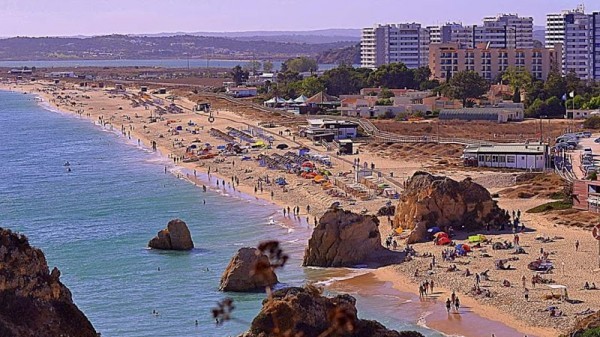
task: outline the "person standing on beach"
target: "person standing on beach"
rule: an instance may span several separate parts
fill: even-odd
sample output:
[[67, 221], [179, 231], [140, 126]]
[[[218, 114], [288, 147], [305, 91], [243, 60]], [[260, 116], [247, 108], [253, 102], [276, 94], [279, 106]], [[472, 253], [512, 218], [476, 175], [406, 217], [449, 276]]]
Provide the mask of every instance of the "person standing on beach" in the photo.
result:
[[522, 277], [522, 282], [523, 288], [526, 288], [526, 278], [524, 274]]
[[458, 297], [458, 295], [455, 299], [454, 304], [455, 311], [458, 313], [460, 306], [460, 301]]
[[447, 313], [449, 313], [451, 308], [451, 303], [452, 303], [450, 299], [448, 298], [447, 297], [446, 304]]
[[476, 285], [479, 285], [480, 283], [480, 277], [478, 273], [476, 273], [475, 276], [476, 281]]
[[579, 240], [576, 240], [575, 244], [575, 248], [576, 252], [578, 251], [580, 243], [579, 244]]
[[434, 294], [433, 293], [434, 287], [434, 282], [432, 279], [430, 282], [430, 293]]
[[524, 296], [527, 302], [529, 302], [529, 291], [526, 287], [524, 291]]

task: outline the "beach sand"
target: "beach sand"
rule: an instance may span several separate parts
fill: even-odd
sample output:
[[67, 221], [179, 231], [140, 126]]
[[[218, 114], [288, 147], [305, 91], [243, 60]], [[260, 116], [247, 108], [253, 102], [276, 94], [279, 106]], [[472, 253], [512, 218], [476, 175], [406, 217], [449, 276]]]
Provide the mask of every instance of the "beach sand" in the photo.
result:
[[[424, 272], [429, 268], [430, 258], [417, 258], [409, 262], [380, 269], [361, 277], [334, 283], [333, 289], [360, 289], [376, 295], [380, 292], [394, 292], [395, 296], [414, 298], [419, 282], [433, 279], [440, 292], [436, 295], [440, 300], [428, 299], [424, 305], [426, 310], [434, 312], [426, 319], [428, 326], [450, 334], [479, 335], [468, 332], [469, 326], [495, 324], [500, 333], [509, 326], [522, 334], [541, 336], [555, 336], [569, 328], [579, 318], [574, 314], [589, 308], [600, 309], [600, 291], [581, 290], [585, 281], [600, 283], [600, 276], [594, 270], [597, 266], [597, 247], [589, 232], [575, 228], [558, 227], [542, 216], [523, 213], [523, 220], [531, 230], [521, 235], [521, 244], [528, 254], [515, 256], [520, 259], [509, 263], [517, 268], [510, 271], [495, 271], [494, 259], [516, 257], [508, 251], [486, 251], [494, 257], [483, 259], [478, 251], [456, 262], [460, 271], [452, 273], [445, 272], [446, 263], [441, 261], [440, 254], [443, 249], [428, 243], [413, 245], [419, 253], [432, 252], [438, 260], [438, 266], [430, 276]], [[240, 128], [257, 127], [260, 120], [250, 120], [228, 110], [214, 111], [215, 121], [210, 124], [206, 114], [196, 114], [187, 109], [183, 114], [165, 115], [166, 121], [149, 123], [150, 111], [142, 107], [131, 107], [131, 99], [101, 90], [82, 90], [75, 88], [56, 89], [52, 84], [1, 84], [0, 89], [34, 93], [59, 110], [78, 114], [116, 132], [120, 131], [134, 143], [138, 138], [142, 146], [151, 147], [151, 141], [156, 141], [159, 152], [167, 158], [183, 157], [187, 145], [197, 138], [214, 146], [225, 143], [207, 134], [211, 127], [224, 131], [228, 127]], [[315, 217], [320, 216], [330, 204], [341, 198], [329, 195], [317, 184], [297, 176], [260, 167], [255, 160], [243, 161], [238, 157], [227, 157], [222, 163], [210, 160], [188, 163], [177, 161], [165, 169], [198, 185], [205, 184], [222, 188], [225, 181], [227, 193], [233, 193], [275, 204], [282, 208], [299, 206], [300, 217], [287, 217], [288, 226], [313, 226]], [[525, 265], [538, 256], [540, 248], [550, 252], [556, 268], [554, 273], [546, 276], [568, 287], [570, 298], [584, 301], [576, 304], [544, 300], [543, 296], [550, 293], [550, 289], [542, 285], [532, 289], [530, 281], [532, 274]], [[361, 151], [361, 162], [372, 162], [387, 172], [394, 172], [397, 180], [402, 181], [417, 170], [426, 169], [422, 162], [407, 160], [398, 161]], [[492, 172], [467, 172], [453, 169], [448, 175], [456, 179], [471, 176], [484, 182], [484, 186], [497, 188], [509, 186], [511, 182], [510, 175]], [[474, 274], [490, 268], [491, 281], [484, 281], [482, 285], [496, 294], [492, 299], [467, 295], [474, 282], [473, 277], [460, 276], [466, 267]], [[287, 127], [267, 129], [275, 139], [275, 144], [285, 143], [292, 148], [303, 144], [322, 154], [326, 151], [304, 140], [280, 135]], [[441, 299], [445, 299], [452, 290], [460, 295], [466, 307], [465, 315], [446, 315]], [[376, 212], [388, 200], [378, 196], [372, 200], [341, 203], [346, 210]], [[534, 198], [527, 200], [500, 199], [500, 206], [509, 210], [525, 210], [546, 201]], [[258, 178], [268, 176], [272, 180], [281, 175], [288, 181], [287, 191], [272, 184], [263, 186], [263, 191], [255, 191]], [[333, 174], [351, 171], [353, 155], [338, 160], [332, 156]], [[540, 311], [551, 305], [557, 305], [567, 316], [552, 319], [548, 312]], [[530, 292], [530, 303], [524, 300], [521, 279], [525, 274]], [[534, 239], [538, 235], [563, 237], [550, 243], [542, 243]], [[191, 110], [195, 103], [179, 97], [174, 103]], [[190, 120], [200, 128], [199, 134], [184, 132]], [[390, 232], [385, 218], [381, 218], [382, 239]], [[494, 235], [494, 240], [512, 240], [512, 234]], [[513, 285], [509, 288], [502, 287], [501, 282], [504, 278]], [[176, 134], [171, 132], [175, 126], [182, 126], [183, 131]], [[575, 253], [574, 240], [582, 242], [579, 251]], [[511, 336], [515, 334], [506, 330], [500, 336]], [[421, 276], [414, 278], [414, 271], [418, 268]], [[268, 154], [287, 152], [273, 149]], [[423, 318], [414, 312], [415, 322]], [[247, 154], [256, 158], [260, 151]], [[364, 286], [371, 283], [380, 284], [376, 287]], [[239, 184], [232, 184], [232, 178], [239, 180]]]

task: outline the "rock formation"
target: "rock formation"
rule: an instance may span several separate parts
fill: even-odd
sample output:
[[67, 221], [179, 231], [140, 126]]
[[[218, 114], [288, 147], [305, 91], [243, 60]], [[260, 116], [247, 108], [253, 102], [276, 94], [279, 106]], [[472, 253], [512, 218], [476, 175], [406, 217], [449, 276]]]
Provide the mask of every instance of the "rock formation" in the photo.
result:
[[16, 234], [0, 227], [0, 336], [7, 337], [35, 337], [58, 336], [81, 337], [96, 337], [97, 335], [92, 325], [86, 317], [77, 307], [72, 300], [70, 291], [59, 281], [60, 273], [56, 267], [50, 272], [43, 252], [30, 246], [25, 236]]
[[448, 225], [456, 229], [476, 229], [481, 228], [486, 224], [499, 225], [508, 221], [508, 213], [498, 207], [496, 202], [485, 188], [468, 178], [460, 182], [441, 176], [434, 176], [425, 172], [416, 172], [408, 181], [399, 201], [394, 218], [394, 226], [413, 230], [409, 238], [410, 243], [421, 241], [427, 237], [427, 229], [436, 226], [444, 230]]
[[[596, 332], [600, 332], [600, 311], [595, 313], [587, 316], [578, 321], [568, 334], [560, 336], [563, 337], [583, 337], [585, 333], [591, 330]], [[591, 334], [590, 332], [590, 336], [598, 336], [595, 334]]]
[[[325, 331], [329, 332], [326, 336], [337, 336], [358, 337], [362, 336], [377, 337], [423, 337], [420, 333], [412, 331], [400, 332], [389, 330], [377, 321], [364, 320], [357, 318], [356, 299], [349, 295], [339, 295], [332, 298], [328, 298], [321, 295], [318, 289], [312, 286], [301, 288], [293, 287], [279, 290], [274, 292], [271, 300], [264, 300], [262, 309], [253, 321], [249, 330], [240, 337], [298, 336], [313, 337], [322, 336]], [[275, 327], [279, 328], [280, 334], [274, 334]]]
[[379, 266], [402, 262], [403, 254], [385, 249], [381, 244], [381, 238], [378, 226], [379, 222], [376, 216], [368, 215], [361, 215], [339, 209], [330, 209], [320, 218], [318, 226], [314, 230], [305, 252], [303, 266], [336, 267], [350, 267], [358, 265]]
[[169, 250], [192, 250], [194, 247], [190, 232], [185, 222], [179, 219], [170, 220], [166, 228], [158, 232], [157, 236], [150, 240], [148, 244], [149, 247], [154, 249]]
[[236, 254], [231, 260], [221, 278], [219, 290], [224, 291], [241, 292], [264, 291], [265, 287], [275, 285], [278, 281], [277, 276], [271, 267], [261, 268], [256, 268], [257, 266], [268, 266], [270, 263], [268, 257], [255, 248], [249, 248], [240, 248]]

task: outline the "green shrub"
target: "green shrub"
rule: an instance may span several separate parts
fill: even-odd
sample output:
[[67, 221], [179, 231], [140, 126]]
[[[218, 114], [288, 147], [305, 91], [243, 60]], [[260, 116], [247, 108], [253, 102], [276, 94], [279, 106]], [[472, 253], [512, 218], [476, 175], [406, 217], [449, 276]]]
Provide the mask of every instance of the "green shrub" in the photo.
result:
[[582, 337], [600, 337], [600, 327], [596, 328], [590, 329], [586, 331], [582, 334]]

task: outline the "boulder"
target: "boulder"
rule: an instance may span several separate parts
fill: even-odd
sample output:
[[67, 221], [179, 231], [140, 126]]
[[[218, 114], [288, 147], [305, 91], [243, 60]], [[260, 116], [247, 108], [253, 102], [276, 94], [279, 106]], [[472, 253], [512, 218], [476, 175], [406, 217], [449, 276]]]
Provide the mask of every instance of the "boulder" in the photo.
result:
[[[393, 330], [389, 330], [379, 322], [361, 319], [357, 318], [356, 299], [349, 295], [341, 295], [331, 298], [323, 296], [319, 290], [313, 286], [307, 286], [303, 288], [293, 287], [274, 291], [271, 299], [264, 300], [262, 309], [252, 322], [249, 330], [239, 337], [300, 336], [308, 337], [329, 336], [336, 336], [359, 337], [363, 336], [378, 337], [424, 337], [420, 333], [412, 331], [398, 332]], [[276, 325], [281, 333], [274, 333]]]
[[43, 251], [30, 246], [26, 237], [0, 227], [0, 336], [7, 337], [62, 336], [81, 337], [97, 337], [96, 331], [85, 315], [78, 308], [73, 302], [69, 289], [60, 282], [60, 272], [56, 267], [50, 273]]
[[268, 267], [261, 272], [256, 272], [256, 265], [265, 266], [269, 265], [269, 260], [267, 256], [261, 253], [258, 249], [245, 247], [240, 249], [230, 261], [221, 278], [219, 290], [223, 291], [240, 292], [264, 291], [266, 287], [269, 287], [279, 282], [273, 268]]
[[435, 176], [425, 172], [417, 172], [406, 182], [406, 187], [397, 205], [393, 223], [395, 227], [412, 230], [408, 240], [409, 244], [427, 239], [427, 229], [436, 226], [444, 230], [451, 226], [456, 229], [463, 229], [474, 230], [482, 228], [488, 223], [494, 226], [509, 222], [508, 213], [498, 207], [497, 202], [493, 200], [488, 190], [468, 178], [458, 182], [447, 177]]
[[320, 219], [318, 224], [315, 228], [306, 248], [303, 262], [303, 266], [334, 267], [350, 267], [358, 265], [365, 265], [374, 267], [397, 263], [403, 261], [403, 254], [386, 249], [381, 244], [381, 238], [378, 226], [379, 222], [377, 217], [372, 215], [362, 215], [340, 209], [329, 209]]
[[[571, 329], [569, 333], [561, 336], [562, 337], [579, 337], [588, 336], [584, 334], [591, 330], [596, 330], [596, 332], [600, 332], [600, 311], [595, 313], [594, 313], [582, 318], [576, 322], [575, 326]], [[589, 333], [589, 336], [595, 336], [597, 335]]]
[[164, 229], [158, 232], [157, 236], [150, 240], [148, 244], [149, 248], [164, 250], [192, 250], [194, 247], [190, 232], [185, 222], [179, 219], [169, 221], [166, 229]]

